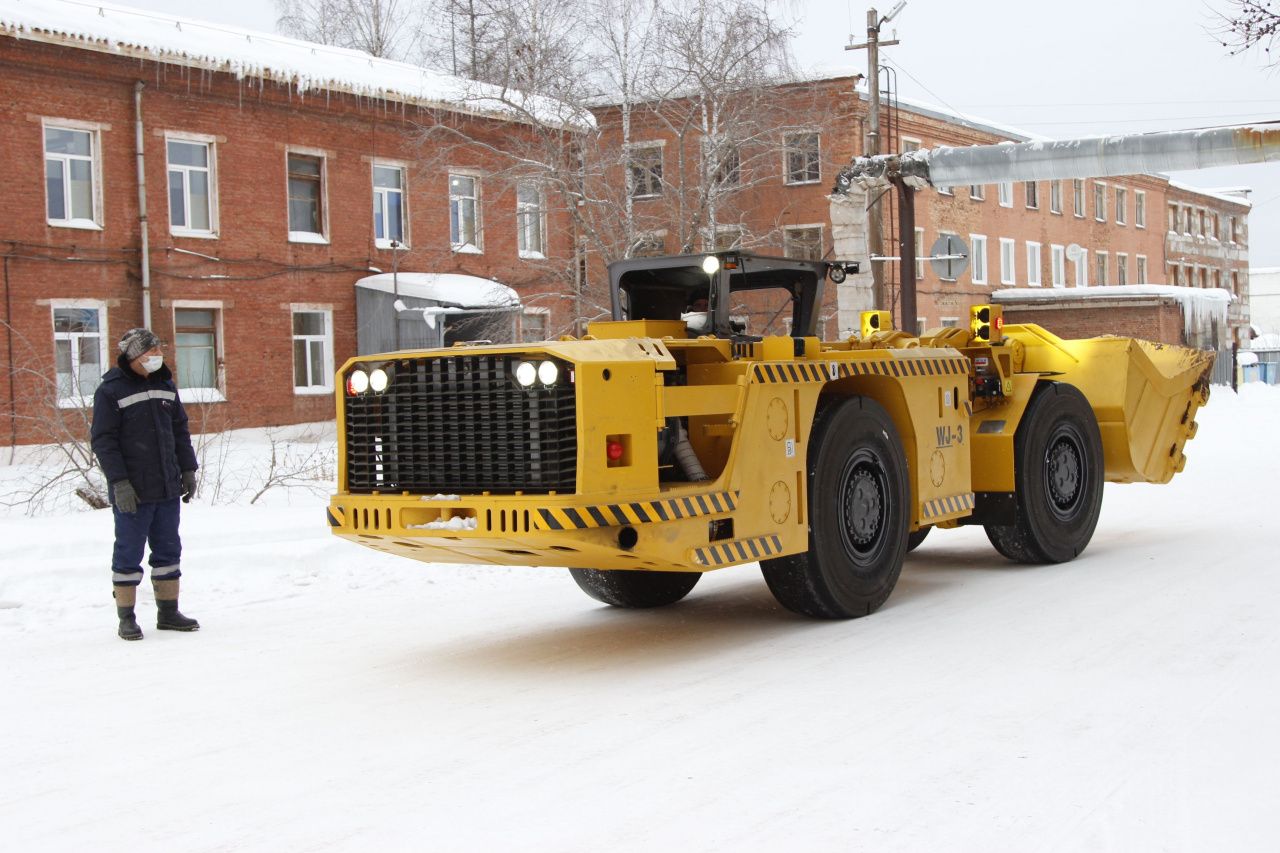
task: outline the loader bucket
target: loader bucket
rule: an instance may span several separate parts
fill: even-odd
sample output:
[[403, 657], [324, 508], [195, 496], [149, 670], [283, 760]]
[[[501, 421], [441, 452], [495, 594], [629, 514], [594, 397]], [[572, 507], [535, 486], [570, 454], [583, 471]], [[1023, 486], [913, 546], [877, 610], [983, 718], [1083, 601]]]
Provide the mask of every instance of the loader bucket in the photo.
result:
[[1026, 344], [1025, 372], [1046, 372], [1051, 378], [1077, 386], [1092, 406], [1100, 428], [1104, 449], [1106, 479], [1110, 481], [1166, 483], [1185, 466], [1184, 443], [1196, 434], [1195, 414], [1209, 397], [1208, 377], [1215, 357], [1212, 352], [1130, 338], [1107, 336], [1089, 339], [1062, 340], [1036, 325], [1006, 326], [1006, 333]]

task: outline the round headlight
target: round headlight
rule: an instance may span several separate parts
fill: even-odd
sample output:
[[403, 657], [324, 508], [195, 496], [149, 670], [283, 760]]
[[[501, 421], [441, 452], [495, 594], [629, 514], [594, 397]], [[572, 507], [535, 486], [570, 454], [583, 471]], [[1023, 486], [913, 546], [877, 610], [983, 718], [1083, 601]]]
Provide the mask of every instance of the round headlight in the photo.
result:
[[709, 275], [714, 275], [720, 268], [720, 263], [719, 258], [713, 255], [704, 256], [701, 266], [705, 273]]
[[369, 377], [363, 370], [357, 369], [350, 374], [348, 384], [351, 391], [356, 394], [361, 394], [368, 390], [370, 382]]
[[558, 367], [553, 361], [544, 361], [539, 364], [537, 371], [539, 380], [545, 385], [551, 385], [555, 383], [558, 377]]
[[370, 373], [368, 382], [371, 389], [376, 393], [380, 393], [386, 390], [389, 383], [389, 377], [385, 370], [381, 368], [376, 368]]
[[535, 383], [538, 373], [537, 369], [533, 363], [526, 361], [522, 361], [517, 364], [515, 368], [515, 376], [518, 383], [524, 387], [530, 387]]

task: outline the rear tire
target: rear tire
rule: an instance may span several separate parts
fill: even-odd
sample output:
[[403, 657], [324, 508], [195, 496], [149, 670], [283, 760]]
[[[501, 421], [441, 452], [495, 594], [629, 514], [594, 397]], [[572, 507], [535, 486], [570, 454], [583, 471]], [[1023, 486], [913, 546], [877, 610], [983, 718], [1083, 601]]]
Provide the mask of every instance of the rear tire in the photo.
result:
[[798, 613], [819, 618], [842, 619], [868, 615], [882, 605], [896, 585], [906, 553], [909, 519], [906, 457], [896, 429], [886, 410], [871, 398], [853, 397], [831, 402], [819, 411], [812, 433], [807, 462], [810, 523], [809, 546], [805, 553], [761, 561], [763, 574], [773, 595], [784, 607]]
[[932, 525], [921, 527], [916, 531], [908, 535], [907, 544], [907, 553], [914, 551], [925, 540], [932, 529]]
[[673, 604], [686, 596], [702, 577], [700, 572], [676, 572], [619, 570], [570, 569], [570, 574], [581, 589], [594, 599], [613, 606], [634, 609], [659, 607]]
[[1034, 395], [1015, 435], [1015, 523], [1011, 525], [985, 525], [987, 536], [998, 552], [1012, 561], [1029, 564], [1066, 562], [1078, 556], [1091, 540], [1100, 513], [1104, 478], [1103, 451], [1097, 420], [1082, 393], [1073, 386], [1057, 382], [1044, 384]]

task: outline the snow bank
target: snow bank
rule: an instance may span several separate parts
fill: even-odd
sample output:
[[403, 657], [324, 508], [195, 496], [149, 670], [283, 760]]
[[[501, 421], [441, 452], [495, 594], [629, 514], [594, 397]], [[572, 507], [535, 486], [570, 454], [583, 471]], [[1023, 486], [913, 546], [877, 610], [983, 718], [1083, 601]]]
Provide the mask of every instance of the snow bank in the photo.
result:
[[8, 0], [0, 9], [0, 32], [18, 37], [231, 74], [240, 79], [264, 80], [290, 84], [298, 93], [334, 91], [385, 100], [519, 120], [529, 117], [544, 123], [582, 128], [594, 127], [594, 119], [565, 103], [450, 75], [410, 64], [377, 58], [362, 52], [291, 39], [287, 37], [104, 3], [75, 0]]
[[1229, 306], [1234, 298], [1230, 291], [1220, 288], [1193, 288], [1170, 285], [1136, 284], [1067, 288], [1019, 289], [1003, 289], [992, 292], [992, 300], [1004, 304], [1014, 303], [1057, 302], [1100, 299], [1136, 299], [1146, 297], [1170, 298], [1178, 302], [1182, 309], [1185, 337], [1189, 340], [1195, 330], [1206, 329], [1215, 321], [1225, 329]]

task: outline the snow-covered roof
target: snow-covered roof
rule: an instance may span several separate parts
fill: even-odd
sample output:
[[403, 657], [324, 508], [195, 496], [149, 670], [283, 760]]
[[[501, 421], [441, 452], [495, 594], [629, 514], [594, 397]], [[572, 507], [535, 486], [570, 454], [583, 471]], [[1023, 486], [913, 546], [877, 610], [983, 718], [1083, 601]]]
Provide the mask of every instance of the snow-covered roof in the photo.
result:
[[1247, 193], [1252, 191], [1250, 187], [1208, 188], [1197, 187], [1173, 180], [1168, 180], [1170, 187], [1180, 190], [1208, 196], [1224, 201], [1250, 208], [1252, 207], [1252, 202], [1240, 193]]
[[366, 277], [358, 280], [355, 286], [390, 294], [398, 292], [400, 296], [430, 300], [443, 304], [463, 308], [514, 308], [520, 305], [519, 295], [515, 290], [494, 280], [465, 274], [443, 273], [400, 272], [396, 274], [384, 273]]
[[992, 300], [1003, 304], [1108, 299], [1170, 298], [1178, 302], [1182, 310], [1185, 332], [1189, 337], [1193, 330], [1206, 328], [1213, 320], [1225, 327], [1229, 305], [1234, 298], [1230, 291], [1222, 288], [1195, 288], [1171, 285], [1137, 284], [1066, 288], [1025, 288], [996, 290], [992, 294]]
[[458, 77], [411, 64], [374, 57], [363, 52], [307, 42], [276, 35], [101, 2], [78, 0], [5, 0], [0, 7], [0, 33], [31, 40], [227, 73], [240, 78], [267, 80], [292, 85], [298, 92], [329, 91], [512, 120], [534, 119], [547, 124], [572, 127], [593, 127], [594, 119], [565, 103]]
[[1250, 349], [1255, 350], [1280, 350], [1280, 333], [1265, 333], [1253, 338], [1250, 342]]

